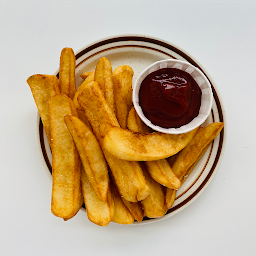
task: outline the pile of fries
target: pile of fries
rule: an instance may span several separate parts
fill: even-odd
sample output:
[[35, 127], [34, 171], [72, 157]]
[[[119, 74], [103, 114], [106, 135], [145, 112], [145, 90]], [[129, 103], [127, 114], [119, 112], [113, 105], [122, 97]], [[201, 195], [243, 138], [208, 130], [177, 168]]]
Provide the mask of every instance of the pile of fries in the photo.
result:
[[88, 220], [102, 227], [108, 225], [111, 221], [122, 224], [132, 224], [135, 220], [141, 222], [146, 215], [149, 219], [162, 217], [173, 204], [176, 196], [176, 192], [180, 187], [213, 140], [219, 134], [223, 127], [223, 123], [213, 123], [203, 128], [198, 128], [186, 134], [172, 135], [154, 132], [141, 121], [132, 105], [132, 86], [133, 72], [132, 68], [126, 65], [119, 66], [112, 73], [112, 65], [106, 57], [100, 58], [94, 71], [84, 73], [80, 76], [85, 80], [77, 89], [75, 79], [75, 56], [72, 48], [64, 48], [61, 53], [59, 72], [59, 79], [52, 75], [33, 75], [27, 79], [40, 115], [52, 152], [52, 193], [51, 210], [54, 215], [67, 220], [75, 216], [84, 203], [87, 211]]

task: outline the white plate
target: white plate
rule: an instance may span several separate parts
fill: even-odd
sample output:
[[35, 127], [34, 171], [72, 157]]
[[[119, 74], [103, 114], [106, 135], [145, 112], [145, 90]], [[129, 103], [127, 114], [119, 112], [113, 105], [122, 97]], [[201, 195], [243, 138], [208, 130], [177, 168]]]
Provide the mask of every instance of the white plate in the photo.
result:
[[[189, 62], [201, 70], [209, 80], [211, 84], [214, 97], [212, 111], [209, 117], [206, 121], [204, 125], [214, 122], [220, 121], [226, 123], [225, 112], [223, 108], [223, 104], [215, 83], [201, 64], [182, 49], [170, 43], [160, 39], [152, 37], [139, 35], [120, 35], [122, 36], [111, 37], [98, 41], [86, 46], [76, 53], [76, 81], [77, 87], [84, 81], [79, 77], [83, 72], [94, 70], [98, 60], [103, 56], [108, 58], [112, 64], [113, 70], [120, 65], [126, 64], [131, 66], [134, 71], [134, 82], [138, 76], [146, 67], [155, 62], [160, 60], [174, 58]], [[211, 182], [219, 167], [223, 157], [226, 141], [226, 134], [224, 128], [219, 136], [213, 142], [204, 155], [197, 164], [192, 172], [177, 192], [177, 196], [173, 207], [169, 209], [164, 217], [157, 219], [152, 219], [144, 218], [142, 223], [150, 223], [170, 217], [182, 210], [195, 200], [205, 189]], [[51, 178], [51, 164], [52, 158], [49, 146], [39, 115], [38, 116], [38, 140], [40, 153], [47, 173]], [[58, 76], [58, 71], [54, 74]]]

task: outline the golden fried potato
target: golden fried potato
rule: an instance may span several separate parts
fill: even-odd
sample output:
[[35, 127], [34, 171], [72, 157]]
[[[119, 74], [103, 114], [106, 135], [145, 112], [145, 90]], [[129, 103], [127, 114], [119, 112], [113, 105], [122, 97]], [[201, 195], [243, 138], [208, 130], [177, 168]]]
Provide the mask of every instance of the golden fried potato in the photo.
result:
[[133, 106], [129, 112], [127, 120], [127, 126], [129, 130], [133, 132], [146, 133], [151, 133], [152, 131], [153, 130], [144, 123], [142, 121], [138, 115], [134, 107]]
[[141, 166], [148, 185], [149, 185], [150, 191], [149, 195], [143, 200], [141, 201], [144, 211], [145, 215], [150, 218], [158, 218], [164, 216], [167, 211], [167, 208], [165, 202], [165, 195], [162, 186], [154, 180], [151, 177], [147, 171], [146, 167], [141, 162]]
[[109, 188], [109, 183], [108, 168], [103, 154], [100, 146], [96, 138], [90, 129], [78, 118], [76, 116], [66, 115], [64, 118], [66, 124], [72, 137], [76, 145], [78, 151], [86, 174], [95, 192], [99, 198], [103, 201], [105, 201], [107, 197], [107, 192]]
[[51, 138], [52, 160], [52, 177], [53, 181], [52, 188], [52, 197], [51, 210], [54, 215], [66, 219], [70, 218], [76, 214], [80, 206], [81, 194], [80, 176], [81, 172], [79, 155], [74, 142], [64, 121], [64, 115], [76, 115], [76, 110], [71, 99], [63, 94], [57, 94], [49, 100], [49, 110], [50, 118]]
[[130, 202], [126, 200], [122, 197], [122, 200], [124, 204], [132, 215], [135, 220], [139, 222], [141, 222], [142, 221], [144, 216], [144, 212], [141, 206], [140, 202]]
[[74, 104], [77, 110], [78, 115], [79, 119], [83, 121], [88, 127], [89, 128], [92, 130], [92, 128], [86, 116], [84, 111], [78, 102], [77, 98], [80, 93], [82, 93], [83, 90], [86, 85], [87, 84], [92, 81], [94, 81], [94, 71], [90, 72], [87, 73], [90, 73], [83, 83], [79, 86], [74, 96], [73, 101]]
[[61, 93], [62, 93], [73, 99], [74, 95], [76, 91], [75, 72], [76, 65], [75, 64], [76, 59], [72, 48], [63, 48], [61, 54], [60, 59], [59, 78], [59, 85]]
[[111, 188], [112, 194], [114, 198], [114, 217], [113, 215], [112, 221], [117, 223], [120, 224], [132, 224], [134, 221], [133, 215], [132, 215], [123, 202], [121, 197], [117, 188], [113, 182], [111, 182]]
[[[199, 128], [197, 132], [193, 138], [187, 146], [175, 156], [172, 166], [173, 171], [177, 177], [181, 180], [181, 183], [183, 183], [207, 149], [212, 141], [214, 140], [224, 127], [224, 123], [218, 122], [209, 125], [203, 128]], [[176, 191], [172, 189], [167, 189], [166, 194], [166, 204], [169, 209], [171, 207], [175, 199]], [[175, 192], [175, 197], [174, 195]]]
[[103, 146], [109, 153], [118, 158], [129, 161], [150, 161], [162, 159], [166, 158], [175, 154], [184, 148], [191, 140], [195, 134], [197, 130], [197, 128], [188, 133], [175, 135], [156, 132], [148, 134], [136, 133], [123, 129], [119, 127], [114, 127], [106, 132], [103, 142]]
[[45, 75], [37, 74], [29, 77], [27, 80], [28, 85], [29, 85], [39, 112], [47, 137], [49, 143], [49, 145], [51, 141], [50, 122], [48, 104], [48, 100], [50, 99], [57, 94], [61, 93], [60, 92], [58, 85], [58, 80], [56, 76], [52, 75]]
[[94, 71], [87, 71], [89, 72], [85, 72], [80, 75], [80, 76], [82, 79], [86, 79], [90, 76], [92, 75], [93, 79], [92, 82], [94, 79]]
[[179, 179], [182, 179], [184, 175], [185, 175], [187, 171], [198, 159], [202, 154], [202, 153], [207, 145], [208, 146], [211, 141], [215, 139], [215, 138], [220, 132], [224, 126], [224, 123], [219, 122], [215, 122], [203, 128], [200, 128], [194, 137], [186, 147], [178, 154], [176, 159], [172, 167], [173, 171]]
[[132, 106], [132, 80], [134, 72], [133, 72], [132, 68], [127, 65], [123, 65], [116, 68], [113, 73], [114, 93], [115, 106], [116, 112], [116, 116], [118, 120], [121, 127], [125, 129], [126, 127], [127, 129], [127, 117], [130, 110]]
[[[181, 186], [181, 182], [173, 172], [171, 168], [166, 159], [160, 159], [162, 160], [152, 161], [146, 161], [145, 163], [147, 167], [147, 169], [152, 178], [160, 184], [169, 188], [177, 189]], [[150, 130], [141, 120], [137, 114], [134, 108], [132, 108], [128, 116], [128, 128], [134, 132], [145, 133], [146, 131], [146, 133]]]
[[175, 200], [176, 196], [176, 190], [167, 188], [166, 190], [165, 201], [165, 202], [167, 209], [171, 208]]
[[82, 189], [84, 200], [88, 218], [90, 221], [100, 226], [107, 226], [111, 221], [113, 217], [114, 213], [114, 199], [109, 189], [107, 192], [107, 196], [105, 201], [104, 202], [100, 200], [100, 199], [96, 194], [89, 181], [83, 169], [82, 170], [81, 175], [81, 179]]
[[[110, 154], [103, 148], [102, 148], [106, 159], [112, 172], [120, 193], [127, 201], [136, 202], [141, 200], [145, 198], [149, 193], [149, 189], [147, 185], [141, 169], [138, 162], [130, 162], [119, 159], [115, 157]], [[89, 121], [93, 129], [93, 131], [101, 146], [103, 139], [100, 132], [100, 123], [105, 122], [114, 126], [119, 126], [118, 122], [113, 112], [110, 108], [107, 102], [104, 97], [102, 92], [97, 82], [90, 82], [86, 87], [83, 92], [83, 93], [78, 96], [78, 101], [80, 105], [84, 110]]]
[[95, 70], [94, 80], [98, 82], [106, 100], [113, 112], [115, 113], [114, 91], [114, 87], [112, 77], [112, 67], [111, 63], [106, 57], [102, 57], [98, 62], [96, 67]]

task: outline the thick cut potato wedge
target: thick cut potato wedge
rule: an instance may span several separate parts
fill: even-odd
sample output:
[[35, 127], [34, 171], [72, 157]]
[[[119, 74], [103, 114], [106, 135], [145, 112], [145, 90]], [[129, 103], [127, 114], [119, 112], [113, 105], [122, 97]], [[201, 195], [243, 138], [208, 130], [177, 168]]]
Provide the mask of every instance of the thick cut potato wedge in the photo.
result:
[[132, 215], [123, 202], [121, 197], [117, 188], [113, 182], [111, 182], [111, 188], [112, 194], [114, 198], [114, 214], [112, 220], [112, 221], [117, 223], [120, 224], [132, 224], [134, 221], [133, 215]]
[[74, 96], [73, 101], [74, 104], [77, 110], [78, 116], [80, 120], [81, 120], [92, 130], [91, 126], [84, 112], [84, 111], [78, 102], [77, 98], [79, 94], [81, 94], [84, 88], [89, 82], [94, 81], [94, 71], [90, 72], [87, 73], [90, 73], [83, 83], [79, 86]]
[[[193, 138], [187, 146], [175, 156], [172, 166], [173, 171], [177, 177], [181, 180], [182, 184], [188, 176], [190, 174], [197, 163], [203, 155], [213, 140], [214, 140], [224, 127], [224, 123], [217, 122], [209, 125], [203, 128], [199, 128], [199, 129]], [[170, 208], [175, 200], [174, 195], [174, 189], [167, 189], [166, 194], [166, 205]], [[176, 197], [176, 191], [175, 194]]]
[[107, 226], [111, 221], [113, 217], [114, 213], [114, 199], [109, 189], [107, 192], [107, 196], [105, 202], [101, 201], [94, 191], [83, 169], [82, 168], [81, 177], [82, 190], [88, 218], [88, 219], [92, 222], [100, 226]]
[[151, 177], [147, 171], [146, 167], [141, 162], [141, 166], [143, 170], [144, 175], [146, 178], [147, 184], [149, 185], [150, 191], [149, 195], [143, 200], [141, 201], [144, 211], [145, 215], [150, 218], [158, 218], [164, 216], [167, 211], [167, 208], [165, 202], [165, 195], [162, 186], [154, 180]]
[[85, 72], [80, 75], [80, 77], [83, 79], [87, 79], [91, 74], [93, 78], [92, 82], [94, 79], [94, 71], [87, 71], [89, 72]]
[[60, 91], [58, 85], [58, 80], [56, 76], [52, 75], [45, 75], [37, 74], [29, 77], [27, 80], [28, 85], [29, 85], [39, 112], [47, 137], [49, 143], [49, 145], [51, 141], [50, 122], [48, 104], [48, 100], [52, 98], [54, 96], [60, 93]]
[[135, 220], [139, 222], [141, 222], [142, 221], [144, 216], [144, 212], [141, 206], [141, 203], [139, 202], [130, 202], [126, 200], [123, 197], [122, 200], [124, 204], [132, 215]]
[[[108, 163], [117, 185], [120, 193], [127, 201], [136, 202], [146, 198], [149, 192], [149, 189], [147, 185], [141, 169], [138, 162], [130, 162], [119, 159], [115, 157], [110, 154], [103, 148], [102, 148], [106, 159]], [[80, 105], [84, 110], [89, 121], [93, 129], [93, 131], [101, 146], [102, 146], [103, 138], [100, 132], [100, 124], [103, 122], [109, 123], [113, 126], [119, 126], [118, 122], [113, 112], [106, 101], [100, 88], [98, 82], [90, 82], [86, 87], [83, 92], [83, 93], [78, 96], [78, 101]]]
[[129, 161], [150, 161], [162, 159], [169, 157], [175, 154], [184, 148], [191, 140], [196, 133], [197, 129], [195, 129], [188, 133], [175, 135], [156, 132], [148, 134], [136, 133], [123, 129], [119, 127], [113, 127], [112, 129], [108, 130], [104, 138], [103, 142], [103, 146], [109, 153], [118, 158]]
[[133, 132], [146, 133], [151, 133], [152, 131], [153, 130], [149, 127], [143, 122], [142, 121], [138, 115], [134, 107], [133, 106], [129, 112], [127, 120], [127, 126], [129, 130]]
[[52, 177], [53, 181], [52, 190], [52, 197], [51, 210], [53, 214], [64, 219], [68, 219], [75, 215], [79, 209], [81, 197], [80, 174], [81, 174], [80, 167], [80, 162], [79, 155], [74, 142], [64, 121], [64, 115], [76, 115], [76, 110], [71, 99], [63, 94], [59, 94], [51, 98], [49, 102], [50, 123], [51, 131], [52, 166]]
[[114, 93], [114, 88], [112, 76], [112, 67], [111, 63], [106, 57], [102, 57], [98, 62], [96, 67], [95, 70], [94, 80], [98, 82], [106, 100], [113, 112], [115, 113]]
[[61, 54], [60, 59], [59, 78], [59, 85], [61, 93], [62, 93], [73, 99], [74, 95], [76, 91], [75, 72], [76, 65], [75, 64], [76, 59], [72, 48], [63, 48]]
[[99, 198], [103, 201], [105, 201], [107, 197], [107, 192], [109, 188], [109, 183], [108, 168], [103, 154], [100, 146], [96, 138], [90, 129], [78, 118], [76, 116], [66, 115], [64, 118], [66, 124], [72, 137], [76, 145], [78, 151], [86, 174], [95, 192]]
[[[169, 188], [177, 189], [181, 186], [181, 182], [173, 172], [171, 168], [166, 159], [161, 159], [163, 160], [151, 161], [146, 161], [145, 163], [147, 167], [147, 169], [152, 178], [160, 184]], [[137, 114], [134, 108], [132, 108], [128, 116], [128, 128], [134, 132], [145, 133], [146, 133], [150, 130], [149, 129], [141, 120]]]
[[133, 72], [132, 68], [127, 65], [123, 65], [116, 68], [113, 73], [114, 93], [115, 106], [116, 112], [116, 116], [118, 120], [121, 127], [123, 128], [127, 128], [127, 117], [130, 110], [132, 106], [132, 84]]
[[202, 153], [207, 145], [208, 146], [210, 142], [214, 140], [215, 138], [220, 132], [224, 126], [224, 123], [219, 122], [215, 122], [203, 128], [200, 128], [194, 137], [186, 147], [178, 154], [176, 159], [172, 167], [173, 171], [179, 179], [182, 179], [184, 175], [185, 175], [187, 171], [198, 159], [202, 154]]
[[165, 201], [165, 202], [167, 209], [171, 208], [176, 198], [176, 190], [167, 188], [166, 190]]

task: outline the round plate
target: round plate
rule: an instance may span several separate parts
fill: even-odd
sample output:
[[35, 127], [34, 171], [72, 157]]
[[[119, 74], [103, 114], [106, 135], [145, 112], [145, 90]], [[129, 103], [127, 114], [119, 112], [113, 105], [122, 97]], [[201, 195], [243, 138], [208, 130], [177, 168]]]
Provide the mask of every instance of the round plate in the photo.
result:
[[[209, 80], [212, 88], [214, 100], [211, 114], [204, 124], [205, 125], [215, 122], [226, 122], [225, 113], [223, 109], [223, 104], [215, 83], [200, 63], [182, 49], [166, 41], [153, 37], [137, 35], [122, 35], [103, 39], [93, 43], [83, 48], [76, 53], [76, 83], [77, 87], [84, 81], [79, 76], [84, 72], [94, 70], [99, 59], [104, 56], [111, 61], [113, 70], [120, 65], [126, 64], [132, 67], [134, 71], [134, 82], [138, 76], [146, 67], [155, 62], [160, 60], [174, 58], [189, 62], [201, 70]], [[169, 209], [164, 217], [156, 219], [150, 219], [145, 217], [141, 223], [150, 223], [154, 221], [161, 220], [174, 215], [182, 210], [195, 200], [205, 189], [210, 183], [219, 168], [223, 155], [225, 147], [226, 139], [224, 128], [219, 136], [213, 142], [206, 152], [197, 164], [189, 176], [177, 192], [175, 201], [173, 206]], [[51, 167], [52, 158], [50, 149], [39, 114], [38, 117], [38, 140], [40, 151], [44, 165], [49, 177], [51, 177], [52, 165]], [[58, 71], [54, 74], [58, 76]]]

